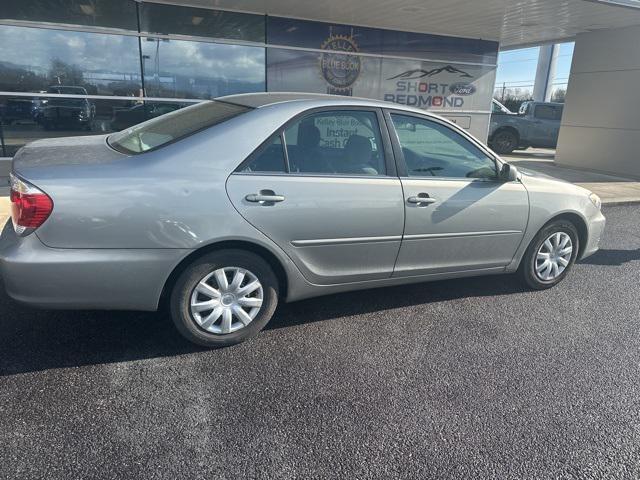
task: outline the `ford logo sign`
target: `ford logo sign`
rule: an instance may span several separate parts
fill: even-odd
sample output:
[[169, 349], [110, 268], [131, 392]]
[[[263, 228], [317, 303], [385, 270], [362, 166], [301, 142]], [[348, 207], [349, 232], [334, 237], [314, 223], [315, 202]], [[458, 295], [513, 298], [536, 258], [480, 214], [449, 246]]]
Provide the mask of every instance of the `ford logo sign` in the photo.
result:
[[449, 89], [452, 94], [463, 96], [468, 96], [473, 94], [476, 92], [476, 88], [473, 84], [459, 83], [450, 85]]

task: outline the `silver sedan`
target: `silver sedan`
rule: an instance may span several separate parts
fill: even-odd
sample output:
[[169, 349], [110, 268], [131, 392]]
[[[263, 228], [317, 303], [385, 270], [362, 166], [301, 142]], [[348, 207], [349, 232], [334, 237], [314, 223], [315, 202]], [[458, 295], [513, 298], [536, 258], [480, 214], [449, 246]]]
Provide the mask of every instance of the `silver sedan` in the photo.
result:
[[235, 344], [257, 334], [271, 318], [279, 301], [287, 302], [338, 292], [452, 278], [516, 272], [529, 288], [549, 289], [565, 278], [574, 262], [596, 252], [605, 223], [597, 196], [580, 187], [515, 169], [453, 123], [417, 109], [371, 100], [300, 94], [250, 94], [226, 97], [175, 111], [115, 134], [35, 141], [20, 150], [14, 158], [11, 185], [12, 218], [0, 238], [0, 267], [8, 295], [19, 301], [48, 308], [117, 309], [155, 310], [166, 304], [178, 330], [189, 340], [208, 347]]

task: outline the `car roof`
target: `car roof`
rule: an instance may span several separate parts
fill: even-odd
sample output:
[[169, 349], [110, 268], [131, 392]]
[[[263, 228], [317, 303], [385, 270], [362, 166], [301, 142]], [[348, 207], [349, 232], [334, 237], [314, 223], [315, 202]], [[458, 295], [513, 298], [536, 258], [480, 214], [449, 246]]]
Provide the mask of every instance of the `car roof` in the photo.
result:
[[443, 118], [435, 114], [422, 109], [395, 103], [366, 98], [325, 94], [294, 92], [262, 92], [258, 93], [239, 94], [220, 97], [216, 98], [216, 100], [235, 104], [252, 108], [260, 108], [270, 105], [294, 102], [303, 102], [307, 103], [306, 107], [312, 108], [326, 106], [360, 106], [384, 108], [390, 108], [398, 110], [403, 110], [437, 118]]

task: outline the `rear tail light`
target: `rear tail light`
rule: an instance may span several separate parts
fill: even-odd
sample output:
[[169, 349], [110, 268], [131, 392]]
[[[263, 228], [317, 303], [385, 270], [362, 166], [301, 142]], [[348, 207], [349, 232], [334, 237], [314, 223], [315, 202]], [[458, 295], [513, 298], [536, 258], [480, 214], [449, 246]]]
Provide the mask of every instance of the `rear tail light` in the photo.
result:
[[13, 174], [10, 174], [10, 181], [11, 186], [10, 197], [12, 222], [17, 235], [24, 236], [28, 235], [44, 223], [51, 213], [53, 208], [53, 202], [49, 196], [36, 187], [21, 179]]

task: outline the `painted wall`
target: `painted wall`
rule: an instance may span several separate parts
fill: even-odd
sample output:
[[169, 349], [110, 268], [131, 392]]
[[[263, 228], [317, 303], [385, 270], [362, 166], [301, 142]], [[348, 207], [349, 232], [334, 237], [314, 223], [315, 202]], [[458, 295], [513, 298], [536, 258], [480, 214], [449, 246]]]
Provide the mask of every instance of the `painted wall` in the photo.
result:
[[556, 163], [640, 178], [640, 96], [638, 88], [640, 84], [640, 49], [637, 42], [640, 37], [640, 27], [630, 27], [621, 29], [598, 31], [579, 35], [576, 40], [575, 50], [557, 151]]

